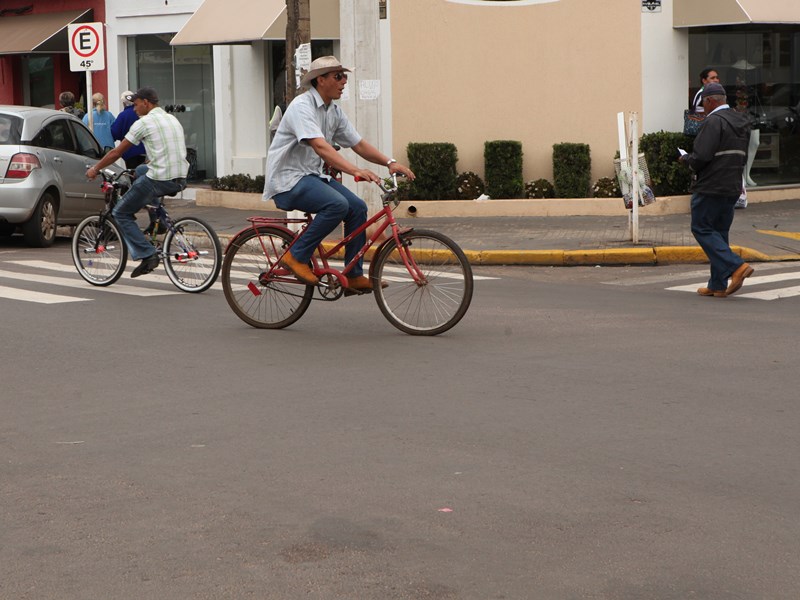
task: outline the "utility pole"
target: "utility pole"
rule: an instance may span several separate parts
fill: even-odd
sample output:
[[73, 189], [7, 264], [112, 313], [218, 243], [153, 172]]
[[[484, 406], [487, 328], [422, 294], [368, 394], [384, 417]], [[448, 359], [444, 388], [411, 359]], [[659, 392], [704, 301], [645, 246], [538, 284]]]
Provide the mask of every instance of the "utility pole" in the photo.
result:
[[286, 84], [285, 103], [289, 104], [296, 94], [296, 81], [294, 59], [295, 52], [299, 45], [310, 43], [311, 39], [310, 26], [310, 0], [286, 0], [287, 16], [286, 45]]

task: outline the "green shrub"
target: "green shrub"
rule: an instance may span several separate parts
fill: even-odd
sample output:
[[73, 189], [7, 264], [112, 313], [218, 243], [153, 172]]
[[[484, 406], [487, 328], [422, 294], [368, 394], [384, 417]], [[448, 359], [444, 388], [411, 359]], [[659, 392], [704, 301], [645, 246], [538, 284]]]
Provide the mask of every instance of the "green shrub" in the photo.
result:
[[530, 199], [533, 198], [555, 198], [555, 190], [553, 185], [549, 180], [542, 178], [530, 181], [525, 184], [525, 197]]
[[523, 197], [524, 185], [522, 163], [523, 154], [521, 142], [508, 140], [485, 141], [484, 156], [485, 161], [486, 193], [492, 198], [507, 199]]
[[260, 193], [264, 191], [265, 177], [260, 175], [253, 178], [248, 174], [235, 174], [211, 179], [211, 186], [212, 190], [255, 193]]
[[451, 143], [408, 143], [407, 152], [410, 167], [417, 177], [409, 187], [409, 199], [447, 200], [456, 198], [456, 176], [457, 150], [455, 145]]
[[557, 198], [583, 198], [588, 196], [591, 178], [591, 166], [590, 149], [587, 144], [575, 143], [561, 143], [553, 145], [553, 162], [554, 184]]
[[653, 185], [653, 190], [656, 196], [667, 196], [688, 194], [691, 181], [691, 171], [677, 160], [679, 147], [691, 152], [693, 148], [694, 138], [685, 135], [681, 132], [670, 132], [660, 131], [655, 133], [645, 134], [641, 137], [639, 148], [645, 155], [649, 172]]
[[471, 171], [467, 171], [459, 174], [456, 179], [456, 191], [458, 199], [469, 200], [473, 200], [481, 196], [485, 191], [485, 185], [482, 179], [475, 173]]
[[602, 177], [592, 187], [592, 197], [599, 198], [618, 198], [622, 197], [622, 194], [618, 184], [616, 178]]

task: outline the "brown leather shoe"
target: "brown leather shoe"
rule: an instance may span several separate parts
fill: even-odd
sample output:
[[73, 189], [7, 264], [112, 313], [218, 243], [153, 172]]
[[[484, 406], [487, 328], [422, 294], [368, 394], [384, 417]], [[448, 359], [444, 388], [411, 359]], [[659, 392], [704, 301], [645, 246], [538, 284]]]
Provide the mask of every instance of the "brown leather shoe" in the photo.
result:
[[697, 293], [702, 296], [726, 297], [727, 293], [723, 290], [713, 290], [705, 287], [697, 289]]
[[[367, 277], [362, 275], [354, 278], [347, 278], [347, 287], [345, 290], [345, 295], [363, 294], [372, 292], [373, 290], [372, 281]], [[381, 287], [384, 288], [388, 287], [388, 283], [381, 281]]]
[[731, 295], [737, 291], [742, 287], [745, 278], [749, 277], [753, 274], [754, 270], [748, 263], [744, 263], [735, 270], [731, 276], [731, 281], [726, 291], [726, 295]]
[[280, 261], [280, 265], [286, 268], [293, 273], [298, 280], [309, 285], [315, 285], [320, 281], [308, 266], [296, 260], [291, 254], [291, 252], [286, 252]]

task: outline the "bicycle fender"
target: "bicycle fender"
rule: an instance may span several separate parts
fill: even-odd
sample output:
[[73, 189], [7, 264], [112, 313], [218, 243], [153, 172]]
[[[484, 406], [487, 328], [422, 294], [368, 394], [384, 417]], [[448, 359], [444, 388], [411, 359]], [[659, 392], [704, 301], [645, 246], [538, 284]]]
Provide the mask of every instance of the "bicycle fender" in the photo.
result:
[[296, 234], [287, 227], [281, 225], [271, 224], [268, 226], [260, 226], [255, 228], [251, 226], [246, 227], [235, 234], [228, 242], [223, 253], [227, 253], [228, 249], [238, 244], [241, 238], [255, 229], [260, 232], [270, 229], [275, 230], [279, 230], [286, 233], [292, 237]]
[[[394, 242], [394, 238], [390, 237], [382, 242], [375, 250], [373, 254], [370, 262], [369, 273], [369, 277], [372, 278], [373, 276], [373, 271], [376, 260], [375, 260], [381, 253], [388, 244]], [[404, 228], [399, 232], [399, 236], [402, 238], [403, 235], [412, 232], [414, 228]]]

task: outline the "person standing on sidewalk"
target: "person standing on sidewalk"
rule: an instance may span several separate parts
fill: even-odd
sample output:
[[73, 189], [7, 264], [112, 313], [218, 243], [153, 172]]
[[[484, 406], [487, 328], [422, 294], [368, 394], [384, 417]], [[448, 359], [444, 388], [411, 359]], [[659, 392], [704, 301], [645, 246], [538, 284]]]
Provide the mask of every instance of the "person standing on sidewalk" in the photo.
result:
[[748, 116], [730, 109], [727, 103], [725, 89], [719, 83], [708, 83], [702, 93], [702, 104], [707, 115], [703, 127], [695, 140], [693, 152], [681, 156], [679, 160], [694, 170], [691, 203], [691, 229], [695, 238], [709, 259], [711, 276], [707, 287], [698, 288], [697, 293], [703, 296], [725, 297], [734, 293], [742, 287], [744, 279], [752, 275], [754, 269], [733, 252], [729, 244], [729, 231], [734, 218], [734, 207], [742, 190], [742, 176], [746, 161], [750, 127]]
[[[128, 90], [122, 93], [121, 98], [123, 105], [123, 109], [111, 125], [111, 133], [115, 141], [122, 141], [130, 129], [131, 125], [139, 118], [134, 109], [134, 104], [126, 98], [133, 97], [133, 92]], [[146, 161], [146, 151], [144, 145], [141, 143], [132, 147], [123, 153], [122, 157], [125, 163], [127, 169], [134, 169]]]

